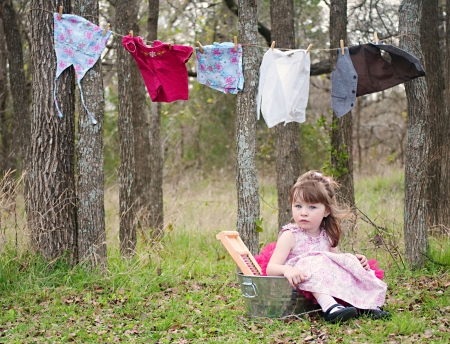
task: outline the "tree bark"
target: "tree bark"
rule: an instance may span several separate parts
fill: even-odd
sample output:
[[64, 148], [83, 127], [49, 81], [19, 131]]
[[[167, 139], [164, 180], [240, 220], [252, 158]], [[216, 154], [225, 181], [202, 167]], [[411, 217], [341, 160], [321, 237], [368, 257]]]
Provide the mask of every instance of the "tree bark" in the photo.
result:
[[55, 1], [33, 0], [31, 4], [32, 52], [34, 68], [33, 79], [33, 97], [31, 129], [31, 158], [30, 191], [28, 222], [31, 233], [32, 246], [47, 259], [52, 259], [65, 254], [67, 259], [72, 262], [76, 261], [76, 205], [75, 194], [74, 161], [74, 134], [75, 75], [73, 67], [66, 69], [57, 80], [57, 97], [63, 117], [58, 118], [53, 98], [53, 85], [56, 69], [56, 61], [53, 44], [53, 29], [54, 25], [52, 12], [58, 12], [57, 8], [61, 3], [65, 11], [71, 11], [71, 1]]
[[[30, 144], [31, 130], [29, 106], [30, 102], [24, 69], [24, 63], [22, 47], [22, 36], [20, 32], [19, 23], [16, 13], [13, 7], [12, 0], [0, 0], [0, 14], [3, 24], [8, 53], [10, 92], [12, 97], [14, 108], [14, 125], [18, 138], [17, 142], [19, 145], [22, 164], [22, 171], [28, 173], [30, 165]], [[24, 194], [27, 198], [29, 186], [26, 174], [24, 180]]]
[[448, 206], [448, 192], [440, 192], [442, 187], [441, 182], [441, 164], [443, 160], [443, 153], [448, 154], [444, 148], [444, 137], [448, 135], [444, 124], [446, 120], [445, 111], [444, 88], [444, 76], [442, 72], [441, 55], [441, 48], [439, 42], [439, 0], [429, 0], [422, 3], [422, 9], [420, 25], [420, 43], [422, 48], [423, 56], [424, 68], [427, 74], [425, 78], [427, 86], [428, 106], [429, 126], [430, 134], [430, 152], [431, 156], [428, 159], [428, 170], [429, 186], [427, 190], [428, 210], [429, 228], [435, 227], [439, 227], [439, 215], [443, 206], [441, 197], [442, 195]]
[[[431, 144], [429, 126], [429, 118], [427, 94], [428, 90], [426, 78], [417, 78], [405, 84], [408, 106], [408, 141], [406, 150], [405, 169], [404, 231], [405, 245], [405, 258], [411, 268], [420, 268], [423, 264], [428, 241], [427, 230], [427, 201], [426, 197], [428, 185], [428, 164]], [[400, 48], [412, 54], [421, 60], [423, 59], [420, 38], [420, 32], [422, 1], [418, 0], [403, 0], [399, 9], [399, 20]]]
[[[299, 124], [295, 122], [286, 124], [282, 123], [275, 126], [276, 167], [277, 177], [278, 207], [278, 224], [279, 228], [290, 222], [292, 215], [290, 203], [290, 191], [292, 187], [301, 173], [300, 131]], [[295, 49], [295, 43], [294, 8], [293, 0], [272, 0], [270, 4], [271, 23], [272, 31], [272, 38], [278, 46], [290, 49]]]
[[[118, 47], [117, 52], [118, 88], [119, 100], [118, 113], [118, 126], [120, 145], [120, 157], [119, 180], [120, 188], [119, 192], [120, 212], [120, 226], [119, 230], [120, 246], [121, 253], [125, 256], [130, 257], [134, 256], [137, 242], [136, 233], [135, 210], [135, 162], [134, 139], [134, 133], [132, 117], [133, 112], [132, 105], [132, 89], [130, 65], [132, 62], [130, 54], [125, 49], [121, 47], [121, 43], [117, 42]], [[132, 8], [132, 0], [116, 0], [116, 22], [118, 35], [128, 35], [131, 28]]]
[[[258, 23], [258, 31], [265, 40], [267, 45], [270, 46], [272, 41], [271, 34], [271, 30], [266, 27], [263, 23], [259, 22]], [[238, 15], [238, 6], [235, 1], [236, 0], [224, 0], [225, 3], [229, 10], [235, 14], [237, 17]]]
[[14, 170], [16, 166], [15, 167], [13, 156], [14, 156], [12, 140], [13, 135], [12, 134], [13, 129], [12, 122], [13, 117], [6, 107], [9, 92], [7, 78], [7, 49], [4, 32], [4, 27], [2, 24], [2, 18], [0, 18], [0, 179], [10, 170]]
[[[103, 139], [104, 95], [101, 61], [100, 58], [86, 74], [81, 81], [85, 102], [96, 119], [97, 124], [93, 124], [80, 100], [78, 104], [79, 113], [78, 122], [77, 162], [78, 174], [78, 185], [77, 192], [78, 206], [77, 210], [78, 230], [78, 243], [79, 261], [87, 264], [92, 268], [98, 266], [101, 270], [105, 270], [107, 266], [107, 251], [105, 221], [104, 200]], [[98, 26], [99, 5], [97, 0], [74, 0], [74, 13], [87, 18]]]
[[[164, 160], [160, 137], [161, 125], [161, 103], [152, 101], [150, 109], [150, 115], [149, 119], [150, 127], [149, 135], [150, 139], [150, 157], [151, 161], [150, 170], [150, 190], [149, 195], [150, 201], [150, 225], [153, 230], [153, 239], [160, 239], [163, 233], [164, 216], [163, 207], [163, 164]], [[147, 25], [148, 34], [147, 39], [150, 41], [156, 40], [158, 32], [159, 4], [159, 0], [149, 0], [149, 15]]]
[[239, 93], [237, 97], [236, 138], [236, 180], [238, 201], [237, 230], [252, 254], [258, 254], [259, 236], [256, 230], [255, 220], [259, 219], [260, 209], [259, 211], [258, 183], [255, 159], [256, 151], [256, 98], [259, 79], [259, 67], [260, 63], [259, 52], [257, 45], [258, 33], [257, 0], [239, 0], [238, 6], [239, 16], [238, 26], [239, 40], [243, 47], [243, 72], [245, 82], [243, 92]]
[[[450, 154], [446, 148], [443, 154], [443, 158], [441, 166], [441, 179], [440, 196], [441, 202], [439, 218], [439, 222], [444, 232], [450, 233], [450, 176]], [[445, 80], [444, 90], [445, 100], [445, 118], [441, 124], [446, 133], [450, 133], [450, 26], [450, 15], [448, 11], [450, 8], [450, 0], [446, 0], [446, 14], [445, 19], [446, 23], [445, 42]], [[450, 147], [450, 139], [448, 134], [443, 136], [443, 141], [442, 143], [443, 147]]]
[[[135, 206], [136, 216], [138, 223], [138, 229], [143, 230], [149, 228], [149, 219], [150, 205], [152, 201], [150, 193], [150, 187], [151, 173], [149, 172], [151, 164], [150, 157], [150, 147], [148, 117], [146, 103], [146, 95], [147, 91], [140, 71], [133, 59], [130, 63], [132, 90], [133, 128], [135, 139], [134, 143], [135, 157], [135, 185], [136, 199]], [[137, 0], [132, 0], [131, 5], [133, 10], [131, 24], [135, 36], [139, 35], [139, 27], [138, 14], [139, 6]]]
[[[333, 175], [341, 186], [337, 194], [337, 199], [340, 204], [345, 203], [352, 207], [355, 207], [353, 176], [353, 124], [352, 113], [350, 112], [339, 119], [333, 112], [333, 123], [331, 133], [331, 166]], [[340, 47], [340, 40], [344, 40], [344, 44], [348, 44], [347, 39], [347, 0], [331, 0], [330, 5], [330, 47], [335, 48]], [[335, 65], [337, 58], [337, 51], [332, 49], [331, 54], [332, 65]]]

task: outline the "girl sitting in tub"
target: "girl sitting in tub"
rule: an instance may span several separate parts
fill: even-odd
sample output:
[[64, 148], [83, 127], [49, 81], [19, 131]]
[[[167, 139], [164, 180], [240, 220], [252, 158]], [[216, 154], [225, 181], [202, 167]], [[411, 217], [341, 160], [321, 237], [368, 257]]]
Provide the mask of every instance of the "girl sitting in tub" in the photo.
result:
[[[295, 224], [288, 224], [282, 228], [279, 234], [275, 249], [267, 266], [267, 275], [278, 276], [285, 276], [292, 287], [311, 292], [323, 310], [325, 320], [333, 323], [345, 321], [361, 314], [369, 316], [374, 319], [389, 318], [391, 314], [379, 308], [384, 304], [387, 287], [385, 283], [376, 277], [374, 271], [370, 269], [367, 259], [364, 255], [345, 253], [339, 253], [337, 246], [342, 234], [340, 221], [347, 216], [349, 212], [339, 208], [336, 202], [334, 188], [336, 184], [331, 178], [325, 177], [320, 172], [310, 171], [299, 177], [290, 194], [290, 201]], [[351, 305], [346, 307], [338, 303], [335, 298], [339, 299]]]

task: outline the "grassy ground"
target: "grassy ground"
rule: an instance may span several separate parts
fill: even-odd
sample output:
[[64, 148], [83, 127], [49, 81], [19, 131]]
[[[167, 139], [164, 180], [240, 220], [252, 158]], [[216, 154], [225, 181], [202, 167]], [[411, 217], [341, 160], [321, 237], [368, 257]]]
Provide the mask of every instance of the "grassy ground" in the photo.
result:
[[[135, 259], [128, 261], [120, 258], [116, 249], [118, 240], [117, 193], [115, 187], [107, 191], [107, 215], [109, 254], [109, 272], [105, 275], [85, 271], [80, 267], [70, 268], [61, 262], [45, 263], [37, 257], [15, 247], [14, 230], [3, 220], [0, 265], [0, 342], [11, 343], [116, 342], [133, 343], [305, 343], [450, 343], [450, 272], [438, 264], [428, 263], [425, 269], [411, 273], [404, 269], [401, 257], [402, 247], [402, 202], [403, 184], [401, 171], [394, 171], [386, 177], [356, 180], [356, 199], [360, 211], [356, 225], [350, 226], [341, 246], [341, 251], [362, 252], [370, 257], [376, 257], [385, 269], [385, 280], [389, 285], [386, 308], [394, 314], [390, 321], [373, 321], [366, 318], [355, 319], [341, 325], [332, 325], [324, 322], [318, 314], [312, 314], [301, 319], [251, 319], [246, 316], [246, 308], [235, 275], [235, 265], [214, 235], [220, 231], [234, 229], [236, 218], [235, 186], [233, 180], [220, 175], [206, 181], [198, 180], [194, 189], [192, 179], [165, 186], [166, 218], [171, 228], [160, 245], [150, 247], [141, 245]], [[261, 235], [262, 245], [275, 240], [277, 232], [275, 207], [276, 193], [271, 180], [260, 182], [262, 227], [264, 231]], [[442, 263], [449, 262], [449, 238], [431, 239], [434, 260]], [[375, 223], [379, 228], [367, 223], [367, 219]]]

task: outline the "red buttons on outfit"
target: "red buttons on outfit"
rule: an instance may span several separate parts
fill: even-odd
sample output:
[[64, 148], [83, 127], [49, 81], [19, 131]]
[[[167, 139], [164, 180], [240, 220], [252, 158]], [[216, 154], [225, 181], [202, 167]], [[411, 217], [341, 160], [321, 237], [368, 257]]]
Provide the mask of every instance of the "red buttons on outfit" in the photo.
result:
[[188, 100], [188, 78], [186, 64], [193, 52], [193, 48], [189, 46], [173, 45], [169, 49], [169, 44], [163, 43], [159, 41], [153, 41], [153, 47], [145, 45], [141, 37], [135, 37], [125, 36], [122, 41], [122, 45], [128, 50], [135, 60], [143, 78], [152, 101], [157, 102], [172, 102], [178, 100]]

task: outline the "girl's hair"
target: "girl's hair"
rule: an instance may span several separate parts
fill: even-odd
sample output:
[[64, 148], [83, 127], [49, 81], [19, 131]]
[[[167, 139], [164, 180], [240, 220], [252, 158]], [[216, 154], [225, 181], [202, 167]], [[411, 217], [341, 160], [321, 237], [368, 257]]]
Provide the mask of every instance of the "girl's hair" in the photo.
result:
[[338, 184], [329, 177], [324, 176], [320, 171], [309, 171], [298, 178], [290, 193], [290, 201], [291, 207], [295, 200], [300, 199], [308, 203], [322, 203], [330, 214], [324, 218], [322, 224], [331, 242], [331, 247], [335, 247], [338, 245], [342, 232], [340, 221], [351, 214], [348, 207], [340, 208], [337, 204], [334, 189], [338, 187]]

